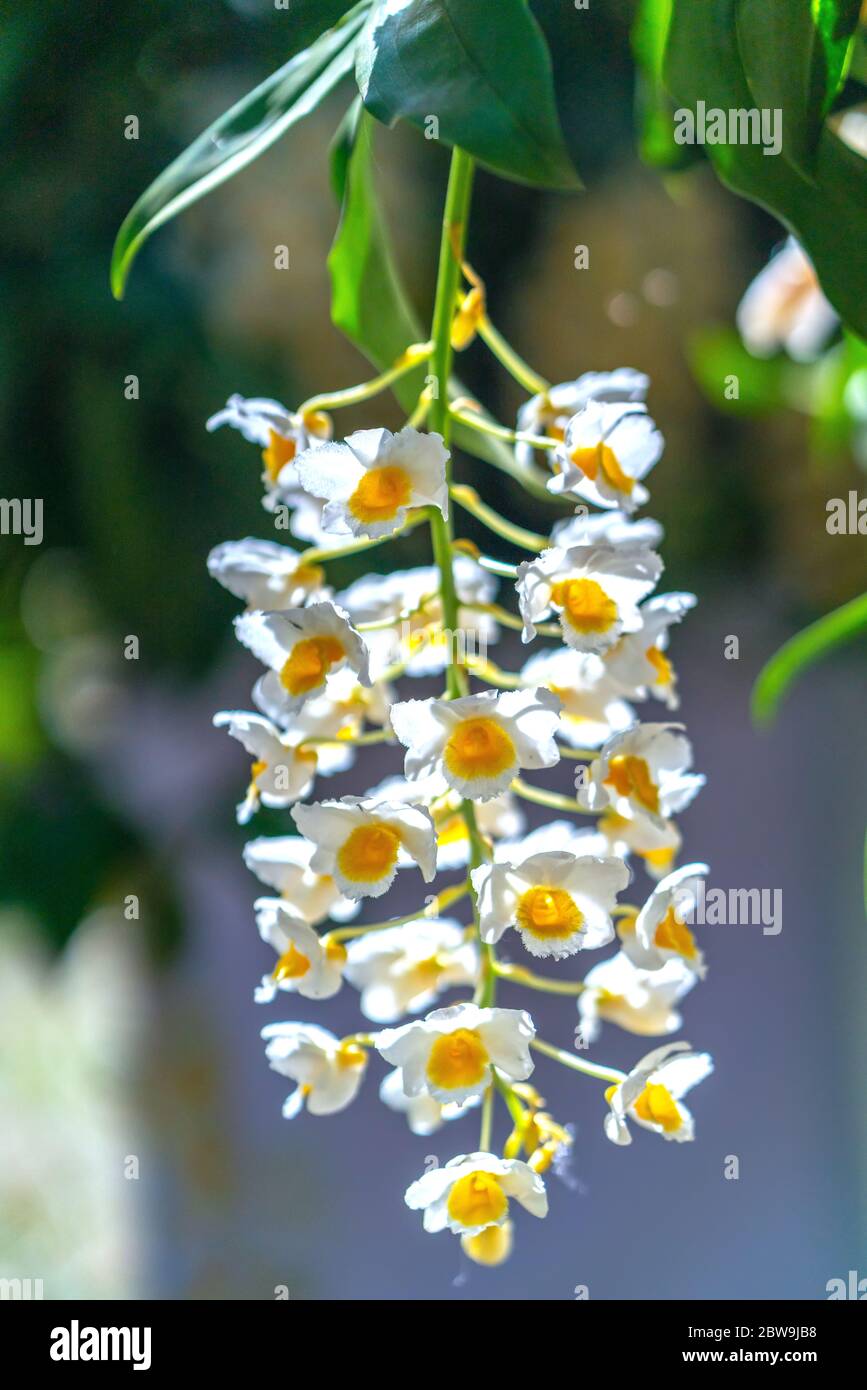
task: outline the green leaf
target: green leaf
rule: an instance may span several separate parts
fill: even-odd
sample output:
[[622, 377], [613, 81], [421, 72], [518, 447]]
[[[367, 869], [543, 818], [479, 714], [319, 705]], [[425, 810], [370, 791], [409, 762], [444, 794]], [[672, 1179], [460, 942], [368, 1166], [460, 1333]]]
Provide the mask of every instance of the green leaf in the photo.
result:
[[[328, 260], [332, 289], [332, 320], [380, 371], [389, 368], [409, 345], [423, 336], [418, 321], [399, 280], [387, 235], [376, 200], [372, 165], [373, 143], [373, 120], [356, 101], [348, 112], [332, 149], [332, 180], [342, 203], [341, 218]], [[413, 409], [423, 384], [423, 372], [421, 368], [394, 383], [396, 397], [408, 412]]]
[[[373, 120], [357, 100], [349, 109], [332, 146], [331, 173], [336, 195], [343, 200], [341, 219], [328, 261], [332, 287], [332, 320], [380, 372], [390, 367], [409, 345], [425, 336], [401, 283], [382, 216], [377, 206], [373, 175]], [[454, 438], [457, 445], [508, 472], [515, 472], [514, 453], [502, 442], [455, 421]], [[393, 383], [392, 391], [407, 414], [414, 409], [423, 384], [424, 370], [420, 368]], [[459, 381], [453, 378], [449, 388], [451, 397], [467, 394]]]
[[754, 722], [767, 725], [775, 718], [780, 702], [789, 688], [805, 671], [835, 648], [867, 631], [867, 592], [823, 617], [791, 638], [774, 654], [761, 671], [753, 689], [751, 705]]
[[382, 0], [369, 17], [358, 48], [357, 80], [366, 108], [388, 126], [402, 117], [428, 132], [434, 119], [438, 124], [436, 139], [461, 147], [501, 175], [524, 183], [572, 190], [582, 186], [566, 149], [556, 110], [550, 55], [538, 24], [522, 0]]
[[[819, 135], [811, 182], [781, 155], [766, 155], [759, 144], [707, 144], [707, 151], [719, 176], [731, 189], [768, 209], [796, 236], [812, 259], [826, 295], [845, 321], [867, 338], [867, 240], [862, 233], [867, 207], [867, 161], [845, 145], [826, 123]], [[699, 101], [724, 111], [756, 107], [741, 64], [735, 21], [738, 0], [674, 0], [665, 64], [667, 86], [682, 106], [694, 109]]]
[[743, 67], [756, 107], [781, 110], [785, 156], [807, 177], [811, 177], [824, 119], [844, 79], [852, 37], [858, 21], [861, 0], [739, 0], [736, 15], [738, 46]]
[[663, 63], [672, 10], [672, 0], [641, 0], [631, 36], [632, 48], [636, 63], [636, 116], [639, 133], [639, 149], [642, 159], [651, 166], [663, 169], [679, 169], [694, 161], [697, 156], [694, 148], [676, 143], [674, 137], [673, 104], [663, 84]]
[[[145, 240], [161, 225], [252, 162], [303, 117], [310, 113], [354, 66], [354, 41], [363, 23], [369, 5], [358, 4], [338, 26], [321, 35], [309, 48], [296, 55], [212, 124], [150, 186], [131, 209], [118, 232], [112, 254], [111, 283], [114, 297], [121, 299], [132, 263]], [[329, 14], [338, 6], [327, 6]]]

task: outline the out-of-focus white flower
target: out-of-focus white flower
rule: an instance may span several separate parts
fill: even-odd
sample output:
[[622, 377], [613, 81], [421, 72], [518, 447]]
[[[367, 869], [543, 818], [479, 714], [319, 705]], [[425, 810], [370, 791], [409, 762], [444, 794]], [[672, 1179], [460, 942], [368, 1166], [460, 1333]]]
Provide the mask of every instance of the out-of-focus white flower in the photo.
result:
[[262, 450], [264, 469], [262, 480], [269, 492], [276, 488], [281, 474], [291, 471], [291, 466], [299, 453], [331, 439], [332, 423], [329, 417], [320, 411], [303, 415], [290, 412], [278, 402], [267, 398], [245, 398], [235, 393], [229, 399], [225, 407], [207, 420], [206, 428], [210, 433], [225, 424], [237, 429], [248, 442], [258, 444]]
[[680, 960], [672, 959], [657, 971], [641, 970], [635, 967], [623, 951], [613, 957], [594, 966], [585, 978], [584, 988], [577, 1001], [584, 1043], [592, 1043], [599, 1036], [602, 1021], [613, 1023], [627, 1031], [638, 1035], [659, 1036], [675, 1032], [681, 1025], [681, 1017], [674, 1007], [696, 983], [697, 975]]
[[[610, 372], [587, 372], [576, 380], [555, 385], [544, 392], [533, 396], [519, 408], [517, 419], [517, 433], [543, 435], [562, 442], [570, 419], [591, 401], [610, 402], [643, 402], [650, 384], [646, 375], [632, 369], [623, 368]], [[515, 449], [516, 460], [525, 468], [533, 463], [533, 447], [525, 442], [519, 442]]]
[[398, 867], [413, 862], [418, 865], [426, 882], [431, 882], [436, 872], [436, 845], [434, 824], [429, 812], [421, 807], [378, 801], [368, 798], [345, 797], [338, 800], [295, 806], [292, 813], [300, 831], [316, 845], [310, 868], [318, 874], [332, 875], [341, 891], [349, 898], [379, 897], [391, 886]]
[[439, 772], [448, 785], [466, 797], [484, 801], [502, 794], [520, 770], [551, 767], [560, 759], [555, 737], [559, 721], [559, 699], [547, 690], [498, 692], [489, 691], [452, 700], [415, 700], [394, 704], [390, 719], [395, 734], [408, 750], [405, 762], [406, 778], [427, 778]]
[[615, 937], [611, 914], [618, 894], [627, 886], [631, 874], [622, 859], [579, 858], [571, 853], [554, 850], [533, 855], [522, 860], [478, 866], [470, 875], [478, 897], [481, 939], [494, 945], [510, 926], [519, 931], [526, 950], [537, 957], [564, 958], [582, 949], [605, 946]]
[[432, 1234], [446, 1229], [463, 1236], [476, 1236], [488, 1228], [505, 1225], [508, 1217], [510, 1200], [515, 1200], [535, 1217], [545, 1217], [548, 1210], [547, 1194], [541, 1177], [526, 1163], [517, 1159], [504, 1159], [485, 1152], [456, 1156], [443, 1166], [426, 1173], [407, 1189], [405, 1200], [410, 1209], [424, 1211], [424, 1229]]
[[790, 236], [749, 286], [738, 307], [736, 319], [738, 328], [746, 347], [756, 356], [767, 357], [783, 349], [796, 361], [809, 361], [817, 357], [839, 322], [838, 316], [823, 293], [812, 263], [796, 240]]
[[454, 654], [456, 645], [461, 643], [465, 654], [482, 654], [498, 640], [498, 627], [493, 617], [467, 605], [492, 603], [496, 595], [499, 582], [470, 556], [458, 553], [453, 556], [456, 590], [460, 603], [455, 634], [443, 630], [438, 570], [431, 565], [385, 575], [368, 575], [356, 581], [338, 595], [338, 602], [346, 609], [354, 623], [389, 623], [394, 625], [365, 633], [373, 675], [377, 675], [396, 662], [402, 665], [407, 676], [420, 677], [439, 673]]
[[620, 931], [624, 951], [639, 969], [659, 970], [671, 959], [680, 959], [700, 978], [704, 978], [706, 971], [703, 954], [698, 948], [693, 935], [686, 923], [695, 908], [700, 882], [710, 873], [707, 864], [693, 863], [681, 867], [665, 877], [656, 887], [636, 917], [621, 924]]
[[[442, 871], [466, 866], [470, 857], [470, 845], [466, 822], [460, 810], [461, 798], [459, 793], [450, 790], [438, 803], [433, 813], [437, 831], [438, 870]], [[477, 829], [484, 838], [492, 841], [521, 834], [526, 821], [514, 794], [507, 792], [496, 797], [477, 803], [475, 809]]]
[[525, 1011], [497, 1008], [480, 1008], [469, 1002], [431, 1012], [425, 1019], [408, 1023], [399, 1028], [384, 1030], [374, 1038], [374, 1046], [389, 1063], [402, 1069], [405, 1092], [409, 1097], [427, 1093], [439, 1101], [461, 1103], [472, 1096], [481, 1096], [491, 1082], [491, 1066], [510, 1080], [525, 1080], [534, 1070], [528, 1047], [536, 1033], [531, 1018]]
[[690, 1111], [680, 1103], [684, 1094], [714, 1071], [710, 1054], [692, 1052], [688, 1043], [678, 1042], [655, 1049], [639, 1061], [624, 1081], [608, 1088], [605, 1094], [610, 1109], [604, 1120], [605, 1135], [614, 1143], [624, 1146], [632, 1142], [627, 1122], [628, 1118], [668, 1140], [679, 1142], [690, 1141], [694, 1138], [694, 1122]]
[[277, 891], [288, 910], [294, 916], [314, 926], [328, 918], [344, 923], [355, 917], [360, 909], [360, 902], [343, 896], [331, 876], [317, 874], [310, 868], [315, 846], [308, 840], [298, 835], [261, 837], [246, 843], [243, 853], [245, 865], [264, 883]]
[[643, 405], [632, 403], [603, 403], [594, 400], [571, 418], [567, 426], [563, 445], [555, 451], [554, 457], [561, 470], [547, 482], [548, 490], [557, 495], [572, 494], [604, 508], [619, 508], [628, 512], [647, 502], [650, 494], [641, 483], [662, 455], [664, 445], [663, 438]]
[[321, 520], [325, 531], [374, 537], [388, 535], [404, 523], [409, 508], [433, 505], [446, 517], [449, 511], [445, 469], [449, 455], [439, 434], [422, 433], [407, 425], [396, 435], [385, 429], [361, 430], [349, 435], [345, 442], [322, 445], [298, 455], [295, 466], [300, 482], [310, 494], [327, 500]]
[[606, 662], [596, 654], [575, 652], [571, 647], [546, 648], [532, 655], [519, 673], [522, 683], [529, 688], [544, 687], [557, 696], [561, 704], [561, 719], [558, 733], [560, 738], [575, 747], [597, 748], [615, 732], [625, 729], [635, 722], [635, 713], [615, 687], [609, 675]]
[[231, 593], [244, 600], [248, 607], [256, 609], [276, 610], [303, 606], [310, 601], [321, 600], [329, 595], [323, 570], [319, 566], [305, 564], [302, 555], [288, 547], [270, 541], [248, 538], [240, 541], [223, 542], [210, 552], [207, 563], [209, 573]]
[[272, 1002], [278, 989], [298, 993], [307, 998], [318, 1000], [333, 997], [341, 988], [343, 967], [347, 958], [347, 951], [340, 943], [323, 938], [304, 920], [294, 915], [280, 898], [259, 898], [255, 904], [256, 921], [260, 937], [276, 951], [278, 960], [273, 973], [265, 976], [255, 994], [256, 1002]]
[[243, 712], [221, 711], [214, 716], [213, 722], [216, 727], [227, 727], [230, 736], [238, 740], [253, 758], [250, 781], [245, 798], [237, 807], [238, 824], [247, 824], [261, 803], [269, 807], [283, 808], [307, 795], [312, 787], [317, 769], [317, 754], [283, 736], [270, 720], [262, 716]]
[[517, 587], [521, 614], [524, 623], [523, 640], [528, 643], [536, 634], [536, 625], [553, 611], [557, 612], [565, 641], [578, 652], [602, 652], [613, 645], [623, 633], [639, 630], [642, 622], [637, 604], [653, 590], [662, 572], [662, 562], [654, 552], [642, 546], [599, 546], [546, 549], [536, 560], [524, 562], [518, 567]]
[[638, 546], [654, 549], [662, 542], [664, 533], [661, 525], [650, 517], [631, 519], [620, 510], [609, 510], [591, 515], [586, 507], [582, 505], [575, 515], [564, 518], [555, 523], [551, 531], [552, 545], [563, 549], [579, 546], [595, 546], [600, 544]]
[[333, 1114], [347, 1107], [357, 1094], [365, 1073], [368, 1059], [366, 1050], [352, 1039], [339, 1040], [328, 1031], [316, 1025], [291, 1022], [268, 1024], [260, 1034], [266, 1042], [266, 1055], [272, 1070], [297, 1082], [297, 1089], [285, 1100], [282, 1112], [285, 1118], [294, 1118], [304, 1107], [313, 1115]]
[[596, 811], [611, 805], [615, 811], [626, 817], [645, 817], [661, 830], [668, 817], [680, 811], [691, 802], [706, 780], [703, 776], [687, 771], [693, 765], [691, 744], [679, 725], [643, 723], [615, 735], [603, 746], [599, 758], [590, 762], [587, 782], [577, 789], [578, 800], [589, 810]]
[[360, 1007], [366, 1017], [376, 1023], [393, 1023], [408, 1013], [419, 1013], [430, 1007], [442, 992], [455, 986], [474, 986], [478, 976], [478, 952], [475, 942], [468, 938], [458, 921], [420, 918], [410, 923], [369, 933], [350, 942], [344, 976], [361, 994]]
[[[347, 666], [326, 677], [324, 691], [310, 696], [299, 712], [276, 671], [269, 670], [258, 679], [253, 689], [253, 699], [258, 709], [280, 727], [298, 735], [298, 739], [328, 738], [347, 741], [361, 733], [366, 721], [379, 726], [387, 723], [393, 695], [389, 686], [381, 681], [374, 681], [368, 686], [362, 686], [352, 669]], [[355, 749], [348, 743], [343, 749], [321, 744], [317, 749], [320, 757], [320, 775], [330, 775], [351, 765]]]
[[405, 1115], [411, 1132], [420, 1136], [430, 1135], [440, 1129], [444, 1123], [464, 1116], [479, 1104], [478, 1098], [472, 1098], [462, 1105], [451, 1103], [443, 1104], [426, 1094], [410, 1097], [405, 1093], [401, 1068], [395, 1068], [384, 1077], [381, 1083], [379, 1094], [384, 1104], [394, 1111]]
[[597, 820], [597, 832], [606, 842], [608, 852], [626, 856], [631, 853], [638, 855], [643, 860], [645, 870], [650, 877], [658, 881], [670, 872], [680, 850], [682, 842], [682, 837], [674, 821], [664, 820], [660, 825], [652, 822], [644, 816], [623, 816], [610, 808]]
[[361, 637], [350, 624], [344, 611], [328, 601], [279, 612], [248, 611], [235, 619], [236, 636], [256, 657], [277, 674], [286, 694], [286, 709], [297, 710], [314, 694], [324, 690], [327, 676], [349, 665], [363, 685], [370, 685], [367, 652]]
[[676, 676], [672, 664], [666, 655], [670, 626], [680, 621], [697, 603], [695, 595], [688, 593], [671, 593], [653, 597], [640, 607], [642, 624], [638, 631], [624, 635], [616, 645], [606, 653], [605, 664], [608, 675], [617, 689], [628, 698], [642, 700], [650, 693], [665, 703], [670, 710], [678, 707], [679, 700], [676, 690]]

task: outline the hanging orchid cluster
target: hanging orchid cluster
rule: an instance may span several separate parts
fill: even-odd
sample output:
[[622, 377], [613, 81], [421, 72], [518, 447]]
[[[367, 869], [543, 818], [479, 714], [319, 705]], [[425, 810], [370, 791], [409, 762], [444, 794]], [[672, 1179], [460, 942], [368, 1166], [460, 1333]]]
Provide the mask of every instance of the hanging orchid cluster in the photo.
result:
[[[289, 809], [297, 833], [251, 840], [244, 861], [271, 892], [254, 905], [259, 933], [277, 958], [255, 996], [266, 1003], [287, 992], [320, 1002], [352, 986], [369, 1027], [341, 1039], [317, 1024], [276, 1021], [262, 1030], [270, 1066], [296, 1083], [283, 1114], [331, 1115], [355, 1099], [375, 1054], [384, 1065], [380, 1099], [422, 1136], [445, 1125], [480, 1126], [479, 1142], [409, 1185], [405, 1199], [432, 1233], [449, 1228], [478, 1263], [498, 1264], [512, 1248], [512, 1203], [541, 1218], [548, 1208], [544, 1176], [567, 1162], [572, 1133], [550, 1114], [534, 1082], [534, 1053], [602, 1082], [600, 1118], [609, 1141], [628, 1145], [632, 1123], [674, 1142], [694, 1137], [684, 1094], [711, 1071], [711, 1060], [682, 1042], [659, 1045], [626, 1073], [584, 1057], [605, 1021], [643, 1037], [665, 1037], [680, 1027], [679, 1002], [706, 971], [688, 920], [705, 865], [675, 866], [682, 839], [675, 821], [702, 785], [680, 724], [638, 721], [632, 704], [654, 698], [670, 713], [678, 705], [668, 632], [696, 602], [691, 593], [654, 594], [662, 573], [657, 522], [633, 517], [664, 444], [645, 404], [648, 378], [628, 368], [550, 386], [522, 361], [488, 319], [483, 285], [463, 256], [472, 163], [458, 150], [452, 164], [432, 333], [371, 382], [287, 409], [273, 401], [233, 398], [208, 426], [230, 425], [263, 451], [265, 504], [308, 549], [249, 539], [218, 545], [208, 560], [212, 575], [248, 606], [235, 621], [236, 636], [264, 667], [252, 693], [257, 712], [225, 712], [215, 716], [254, 760], [238, 818], [244, 824], [263, 806]], [[569, 506], [548, 537], [528, 532], [451, 478], [451, 439], [455, 430], [508, 447], [508, 470], [531, 491]], [[478, 335], [529, 394], [512, 431], [451, 385], [452, 356]], [[429, 529], [435, 563], [387, 575], [369, 575], [336, 594], [329, 583], [329, 560], [366, 551], [423, 526]], [[363, 429], [335, 441], [332, 412], [374, 396], [421, 366], [425, 385], [403, 429]], [[538, 1038], [530, 1012], [496, 1003], [500, 981], [576, 1000], [569, 1051]], [[327, 797], [319, 780], [352, 767], [358, 748], [379, 743], [403, 752], [403, 768], [358, 796]], [[406, 916], [356, 925], [363, 900], [386, 896], [398, 871], [415, 869], [429, 885], [442, 873], [453, 878]], [[529, 556], [517, 566], [490, 556], [453, 533], [456, 506]], [[502, 627], [538, 647], [519, 671], [504, 670], [487, 656]], [[442, 695], [426, 699], [400, 698], [398, 681], [443, 673]], [[574, 797], [541, 785], [535, 775], [566, 760], [574, 771]], [[643, 906], [622, 900], [632, 878], [631, 859], [656, 882]], [[617, 940], [619, 948], [577, 981], [567, 970], [578, 952], [597, 953]], [[552, 822], [526, 834], [523, 801], [560, 813]], [[503, 1153], [493, 1150], [496, 1098], [509, 1114]], [[459, 1003], [435, 1007], [446, 990], [465, 994]], [[496, 591], [513, 585], [513, 607]]]

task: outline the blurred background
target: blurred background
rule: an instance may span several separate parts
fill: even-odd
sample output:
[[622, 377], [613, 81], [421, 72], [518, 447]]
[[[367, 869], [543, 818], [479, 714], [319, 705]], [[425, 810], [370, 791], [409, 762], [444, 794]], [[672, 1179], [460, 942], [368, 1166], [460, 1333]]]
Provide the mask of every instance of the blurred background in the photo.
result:
[[[255, 668], [231, 638], [236, 601], [206, 577], [205, 557], [216, 542], [270, 532], [260, 501], [258, 453], [229, 430], [208, 437], [203, 423], [233, 391], [287, 402], [366, 378], [371, 370], [329, 324], [326, 256], [336, 222], [325, 153], [350, 93], [336, 96], [250, 168], [160, 232], [141, 255], [122, 305], [109, 297], [108, 260], [116, 227], [141, 190], [205, 125], [285, 59], [284, 16], [265, 0], [54, 2], [5, 15], [0, 81], [3, 205], [0, 338], [3, 496], [44, 498], [44, 543], [0, 537], [0, 1277], [43, 1278], [45, 1297], [267, 1299], [284, 1285], [292, 1298], [570, 1298], [580, 1284], [595, 1298], [823, 1298], [828, 1279], [867, 1269], [864, 981], [867, 975], [860, 862], [867, 814], [863, 652], [851, 648], [801, 681], [768, 734], [749, 723], [749, 688], [764, 661], [789, 634], [866, 587], [864, 538], [826, 533], [826, 501], [866, 490], [864, 424], [850, 377], [852, 345], [836, 344], [810, 372], [746, 357], [733, 327], [738, 300], [784, 234], [762, 211], [726, 193], [703, 162], [670, 181], [643, 167], [635, 152], [629, 3], [613, 0], [572, 23], [564, 5], [546, 7], [565, 129], [588, 191], [577, 198], [540, 194], [478, 174], [469, 256], [488, 284], [492, 318], [550, 381], [625, 364], [651, 373], [650, 407], [668, 442], [653, 479], [651, 512], [665, 525], [666, 587], [696, 590], [701, 604], [672, 638], [685, 718], [709, 786], [684, 818], [685, 859], [708, 859], [713, 886], [783, 889], [783, 932], [767, 937], [756, 926], [704, 929], [710, 976], [684, 1003], [684, 1036], [716, 1055], [717, 1073], [694, 1097], [699, 1142], [668, 1146], [643, 1133], [622, 1152], [601, 1136], [602, 1099], [594, 1082], [543, 1062], [533, 1079], [558, 1117], [576, 1125], [571, 1182], [554, 1184], [551, 1221], [519, 1220], [516, 1256], [497, 1271], [471, 1266], [448, 1237], [427, 1237], [401, 1197], [431, 1153], [443, 1160], [475, 1141], [456, 1127], [419, 1141], [378, 1100], [376, 1062], [356, 1105], [336, 1118], [281, 1120], [286, 1083], [266, 1068], [258, 1029], [278, 1017], [318, 1020], [339, 1033], [358, 1027], [357, 995], [349, 988], [324, 1007], [294, 998], [256, 1007], [252, 990], [271, 960], [252, 921], [258, 883], [243, 868], [233, 810], [246, 782], [247, 759], [210, 721], [216, 708], [246, 706]], [[447, 154], [408, 130], [378, 131], [378, 174], [405, 279], [423, 319], [429, 311]], [[558, 514], [515, 493], [505, 476], [466, 458], [457, 467], [497, 507], [539, 530]], [[477, 344], [458, 364], [466, 383], [507, 423], [521, 398]], [[569, 1047], [576, 1018], [570, 1001], [542, 1002], [533, 1011], [541, 1035]], [[642, 1041], [607, 1026], [593, 1055], [626, 1067], [646, 1050]], [[326, 794], [356, 790], [383, 776], [382, 754], [374, 750]], [[388, 899], [395, 916], [414, 908], [421, 886], [407, 873]], [[391, 403], [346, 416], [347, 427], [402, 421]], [[392, 551], [396, 567], [425, 562], [416, 537]], [[339, 588], [373, 566], [347, 559], [333, 567]], [[265, 812], [252, 833], [288, 829], [286, 817]], [[741, 373], [740, 401], [723, 400], [723, 378]], [[290, 270], [273, 268], [277, 244], [290, 246]], [[590, 269], [574, 269], [575, 246], [590, 247]], [[497, 659], [515, 665], [519, 646], [505, 642]], [[128, 115], [139, 117], [138, 140], [123, 137]], [[723, 658], [730, 635], [739, 637], [739, 659]], [[739, 1180], [723, 1177], [730, 1155], [739, 1158]]]

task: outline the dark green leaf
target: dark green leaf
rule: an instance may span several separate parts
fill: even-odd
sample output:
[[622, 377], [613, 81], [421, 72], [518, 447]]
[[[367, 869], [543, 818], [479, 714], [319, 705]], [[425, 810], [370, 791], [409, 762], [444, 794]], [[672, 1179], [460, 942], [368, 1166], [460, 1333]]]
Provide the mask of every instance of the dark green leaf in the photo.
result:
[[[342, 197], [342, 212], [339, 227], [328, 260], [332, 289], [332, 320], [380, 371], [391, 366], [410, 343], [423, 337], [418, 322], [399, 281], [386, 231], [376, 202], [372, 166], [372, 119], [357, 102], [349, 110], [332, 149], [332, 178], [338, 196]], [[413, 408], [424, 382], [421, 369], [395, 382], [395, 394], [408, 412]]]
[[567, 152], [556, 111], [550, 57], [542, 32], [523, 0], [390, 0], [374, 9], [364, 29], [358, 50], [357, 79], [366, 107], [378, 119], [389, 125], [402, 117], [451, 145], [462, 147], [501, 175], [534, 185], [572, 189], [581, 185]]
[[210, 126], [151, 184], [126, 217], [116, 237], [111, 264], [111, 290], [121, 299], [132, 263], [143, 242], [162, 224], [253, 161], [300, 119], [310, 113], [351, 69], [354, 62], [354, 42], [369, 6], [358, 4], [342, 24], [324, 34], [307, 49], [290, 60]]
[[736, 19], [739, 51], [744, 71], [756, 107], [782, 110], [783, 147], [787, 158], [807, 177], [811, 177], [824, 118], [843, 80], [852, 37], [859, 15], [859, 0], [738, 0]]
[[636, 64], [636, 113], [641, 157], [652, 166], [665, 169], [678, 169], [694, 161], [697, 153], [693, 148], [675, 143], [674, 136], [673, 104], [663, 85], [663, 67], [665, 50], [672, 10], [672, 0], [641, 0], [631, 37]]
[[759, 724], [769, 724], [775, 716], [782, 698], [791, 685], [808, 668], [824, 657], [836, 647], [867, 631], [867, 592], [825, 616], [801, 631], [783, 645], [765, 665], [755, 683], [752, 696], [752, 711], [755, 722]]
[[[867, 337], [867, 240], [862, 233], [867, 210], [867, 161], [846, 146], [826, 124], [818, 140], [812, 182], [800, 174], [782, 155], [767, 155], [760, 144], [707, 144], [707, 152], [720, 176], [733, 190], [767, 208], [799, 239], [812, 259], [826, 295], [847, 323]], [[676, 101], [693, 110], [699, 101], [723, 111], [756, 107], [740, 61], [735, 23], [737, 0], [720, 0], [696, 5], [695, 0], [674, 0], [666, 56], [666, 82]]]

